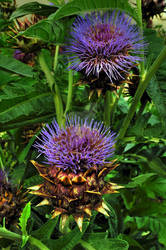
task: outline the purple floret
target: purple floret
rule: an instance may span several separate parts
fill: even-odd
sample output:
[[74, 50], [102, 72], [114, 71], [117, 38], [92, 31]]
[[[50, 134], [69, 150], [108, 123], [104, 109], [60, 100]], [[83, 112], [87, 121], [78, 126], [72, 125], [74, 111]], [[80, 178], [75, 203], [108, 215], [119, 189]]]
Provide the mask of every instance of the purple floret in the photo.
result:
[[126, 73], [142, 59], [143, 49], [145, 45], [143, 38], [140, 32], [136, 26], [131, 24], [132, 19], [124, 13], [117, 12], [113, 11], [110, 15], [107, 11], [105, 14], [99, 13], [100, 12], [85, 15], [85, 17], [78, 17], [73, 24], [71, 35], [70, 44], [67, 48], [67, 52], [70, 56], [71, 64], [70, 68], [79, 71], [84, 72], [87, 76], [91, 74], [96, 76], [99, 78], [100, 73], [105, 73], [109, 78], [111, 82], [117, 80], [122, 79], [122, 72], [126, 72]]
[[56, 121], [53, 121], [51, 125], [47, 125], [41, 132], [41, 136], [35, 146], [38, 150], [40, 154], [44, 154], [47, 161], [47, 164], [56, 166], [65, 170], [69, 169], [76, 173], [77, 171], [87, 169], [97, 165], [103, 166], [107, 161], [105, 160], [113, 155], [114, 150], [115, 138], [115, 134], [110, 131], [110, 129], [105, 127], [102, 122], [96, 122], [93, 120], [90, 122], [75, 117], [75, 118], [68, 120], [66, 124], [66, 128], [60, 128]]

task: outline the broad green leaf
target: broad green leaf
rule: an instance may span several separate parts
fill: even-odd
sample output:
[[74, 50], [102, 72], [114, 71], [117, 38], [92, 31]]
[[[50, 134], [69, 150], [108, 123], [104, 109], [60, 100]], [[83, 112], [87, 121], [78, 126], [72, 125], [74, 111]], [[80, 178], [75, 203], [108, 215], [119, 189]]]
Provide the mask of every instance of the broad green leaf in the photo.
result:
[[44, 19], [46, 20], [42, 20], [26, 29], [25, 31], [20, 33], [20, 34], [30, 38], [35, 38], [41, 40], [45, 42], [58, 42], [63, 41], [63, 37], [64, 29], [63, 25], [59, 22], [53, 22], [53, 20]]
[[51, 219], [49, 220], [38, 229], [32, 232], [31, 235], [35, 237], [36, 238], [44, 240], [50, 239], [53, 232], [58, 222], [58, 217], [54, 218], [56, 219]]
[[97, 239], [90, 239], [88, 242], [89, 244], [97, 250], [102, 250], [100, 249], [109, 250], [125, 250], [129, 249], [129, 246], [127, 241], [120, 239], [99, 239], [95, 238]]
[[148, 160], [148, 164], [151, 169], [155, 172], [159, 174], [161, 176], [166, 176], [166, 167], [164, 162], [158, 157], [153, 157], [153, 158], [152, 160]]
[[50, 14], [55, 12], [58, 8], [54, 6], [47, 5], [38, 3], [39, 2], [30, 2], [32, 3], [27, 3], [23, 5], [22, 5], [13, 12], [10, 18], [10, 20], [26, 15], [31, 14], [35, 14], [43, 16], [47, 16], [50, 15]]
[[7, 100], [3, 100], [1, 103], [0, 112], [0, 124], [3, 124], [19, 118], [23, 116], [25, 120], [27, 115], [32, 117], [35, 114], [36, 117], [33, 118], [35, 118], [42, 114], [44, 110], [41, 109], [42, 106], [44, 108], [45, 104], [48, 107], [51, 102], [52, 98], [52, 94], [50, 92], [42, 93], [34, 92], [26, 96], [15, 98]]
[[157, 197], [161, 197], [165, 198], [166, 196], [166, 178], [160, 177], [156, 177], [156, 178], [154, 177], [152, 181], [148, 181], [144, 187], [148, 197], [155, 199]]
[[23, 76], [33, 77], [33, 72], [31, 67], [17, 60], [12, 57], [11, 57], [4, 55], [0, 54], [0, 67], [7, 70]]
[[156, 175], [156, 173], [144, 173], [146, 174], [142, 174], [136, 177], [132, 178], [132, 182], [130, 182], [126, 185], [124, 186], [127, 188], [134, 188], [139, 186], [146, 182], [148, 180]]
[[81, 239], [85, 232], [89, 224], [88, 222], [84, 222], [83, 225], [83, 229], [81, 233], [78, 227], [79, 226], [75, 226], [75, 228], [70, 232], [65, 234], [65, 235], [61, 237], [57, 240], [49, 240], [43, 242], [50, 247], [51, 250], [71, 250], [78, 244], [80, 239]]
[[33, 118], [31, 117], [26, 117], [26, 120], [25, 117], [20, 117], [22, 118], [17, 120], [11, 121], [8, 123], [0, 124], [0, 132], [3, 131], [4, 131], [17, 128], [25, 126], [28, 126], [32, 124], [43, 122], [48, 122], [52, 120], [55, 116], [55, 112], [53, 110], [52, 114], [50, 111], [50, 114], [46, 115], [40, 115], [39, 117], [35, 118], [35, 114], [32, 116], [34, 116]]
[[31, 202], [27, 203], [21, 214], [20, 218], [19, 219], [19, 224], [21, 228], [22, 234], [22, 248], [25, 245], [28, 240], [29, 236], [28, 236], [26, 228], [27, 226], [28, 219], [30, 218], [31, 212], [31, 203], [29, 203]]
[[90, 0], [92, 1], [86, 0], [75, 0], [70, 2], [58, 9], [55, 13], [51, 15], [51, 18], [53, 18], [56, 20], [69, 16], [92, 11], [101, 10], [108, 10], [112, 8], [113, 9], [119, 9], [126, 12], [134, 18], [138, 22], [137, 14], [135, 9], [131, 7], [131, 5], [127, 2], [129, 1], [119, 0], [102, 0], [104, 1], [98, 0]]

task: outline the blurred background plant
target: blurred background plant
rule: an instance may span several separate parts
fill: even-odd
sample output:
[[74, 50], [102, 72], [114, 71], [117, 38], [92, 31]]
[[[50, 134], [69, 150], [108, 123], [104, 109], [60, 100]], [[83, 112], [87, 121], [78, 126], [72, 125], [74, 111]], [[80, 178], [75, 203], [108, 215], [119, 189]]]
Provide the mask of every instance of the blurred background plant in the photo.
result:
[[[165, 228], [166, 224], [166, 125], [166, 89], [165, 85], [166, 73], [166, 62], [163, 58], [157, 70], [151, 75], [145, 92], [138, 96], [137, 90], [140, 83], [145, 80], [160, 52], [164, 50], [166, 28], [164, 24], [164, 8], [166, 4], [164, 1], [131, 1], [111, 0], [97, 1], [75, 0], [70, 2], [54, 0], [47, 2], [0, 0], [0, 23], [0, 143], [0, 168], [7, 173], [7, 177], [5, 185], [1, 185], [0, 210], [3, 206], [6, 219], [1, 218], [0, 237], [0, 247], [10, 249], [71, 249], [102, 249], [104, 244], [105, 249], [143, 249], [157, 250], [166, 248]], [[70, 218], [69, 225], [61, 231], [59, 216], [51, 220], [50, 214], [53, 208], [49, 206], [36, 206], [42, 199], [28, 193], [27, 188], [42, 183], [42, 179], [29, 161], [38, 156], [33, 144], [42, 127], [56, 117], [58, 123], [63, 125], [67, 114], [76, 114], [82, 118], [96, 119], [98, 121], [104, 120], [117, 135], [120, 131], [115, 153], [119, 166], [113, 170], [105, 177], [105, 181], [110, 181], [125, 186], [118, 193], [104, 195], [105, 202], [110, 209], [109, 217], [93, 212], [91, 221], [85, 220], [81, 233], [74, 221]], [[130, 70], [130, 75], [122, 85], [104, 96], [95, 94], [89, 97], [90, 87], [78, 72], [67, 69], [70, 63], [65, 50], [72, 24], [77, 16], [92, 11], [117, 9], [125, 12], [133, 18], [133, 24], [141, 27], [144, 39], [148, 46], [145, 52], [145, 61]], [[21, 206], [21, 211], [17, 212], [17, 204], [19, 197], [17, 190], [25, 195], [26, 199]], [[10, 216], [6, 214], [8, 209], [17, 215], [16, 223], [8, 222]], [[162, 14], [162, 19], [159, 15], [155, 20], [155, 14]], [[38, 161], [42, 162], [44, 157], [40, 156]], [[159, 19], [162, 23], [157, 27]], [[126, 117], [129, 123], [126, 127]]]

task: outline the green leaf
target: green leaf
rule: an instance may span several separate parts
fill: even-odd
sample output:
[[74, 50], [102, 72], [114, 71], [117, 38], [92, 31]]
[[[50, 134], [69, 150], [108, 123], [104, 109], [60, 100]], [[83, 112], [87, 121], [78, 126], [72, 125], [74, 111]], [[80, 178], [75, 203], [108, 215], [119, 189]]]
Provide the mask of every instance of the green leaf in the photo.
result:
[[37, 230], [34, 231], [30, 234], [36, 238], [44, 240], [48, 240], [50, 239], [53, 232], [58, 222], [58, 217], [54, 218], [56, 219], [51, 219], [49, 220]]
[[7, 85], [3, 89], [0, 93], [0, 99], [1, 103], [0, 108], [0, 131], [6, 130], [12, 128], [14, 128], [39, 122], [47, 121], [54, 116], [54, 107], [53, 96], [46, 86], [33, 80], [31, 81], [25, 78], [25, 82], [23, 79], [16, 83]]
[[26, 29], [25, 31], [20, 33], [20, 34], [25, 36], [29, 38], [35, 38], [41, 40], [45, 42], [58, 42], [58, 43], [63, 41], [64, 33], [64, 29], [63, 25], [59, 22], [56, 22], [52, 20], [44, 19], [46, 20], [42, 20]]
[[27, 3], [23, 5], [22, 5], [13, 12], [10, 18], [10, 20], [26, 15], [31, 14], [35, 14], [43, 16], [47, 16], [50, 15], [50, 14], [55, 12], [58, 8], [56, 6], [52, 6], [41, 4], [37, 2], [30, 2], [32, 3]]
[[164, 162], [158, 157], [154, 157], [152, 158], [154, 159], [150, 160], [147, 159], [149, 167], [155, 172], [162, 176], [166, 176], [166, 167]]
[[156, 177], [156, 178], [154, 177], [152, 181], [148, 181], [145, 186], [145, 190], [148, 196], [149, 197], [155, 199], [157, 197], [161, 197], [165, 198], [166, 196], [166, 179], [161, 177]]
[[130, 15], [138, 22], [137, 14], [135, 9], [131, 7], [131, 5], [127, 2], [129, 1], [119, 0], [102, 0], [104, 1], [98, 0], [90, 0], [92, 1], [86, 0], [75, 0], [70, 2], [69, 2], [56, 11], [55, 13], [51, 15], [51, 18], [53, 18], [56, 20], [69, 16], [92, 11], [99, 10], [108, 10], [112, 8], [113, 9], [119, 9], [126, 12]]
[[29, 203], [31, 202], [27, 203], [21, 214], [20, 218], [19, 219], [19, 224], [21, 228], [22, 234], [22, 248], [25, 245], [29, 238], [28, 233], [27, 235], [27, 230], [26, 230], [28, 219], [30, 218], [31, 212], [31, 203]]
[[144, 183], [151, 178], [157, 174], [155, 173], [145, 173], [147, 174], [142, 174], [136, 177], [132, 178], [132, 182], [130, 182], [126, 185], [124, 186], [127, 188], [134, 188], [140, 186]]
[[129, 246], [127, 241], [119, 239], [101, 239], [95, 238], [97, 239], [90, 239], [89, 238], [88, 243], [97, 250], [102, 250], [100, 249], [109, 250], [125, 250], [129, 249]]
[[156, 235], [157, 233], [159, 241], [159, 242], [165, 246], [166, 246], [165, 227], [166, 229], [166, 218], [164, 217], [151, 217], [145, 216], [147, 217], [134, 217], [134, 219], [136, 222], [138, 229], [150, 230]]
[[[157, 81], [157, 79], [152, 79], [152, 80], [149, 84], [147, 90], [148, 95], [149, 95], [156, 107], [158, 111], [158, 113], [165, 127], [166, 127], [166, 111], [165, 113], [166, 107], [166, 89], [165, 82]], [[166, 64], [164, 65], [166, 66]], [[166, 67], [165, 68], [166, 71]]]
[[67, 233], [62, 237], [57, 240], [51, 240], [43, 241], [51, 248], [49, 249], [56, 250], [70, 250], [74, 248], [79, 242], [80, 238], [81, 239], [85, 232], [89, 224], [88, 222], [84, 222], [83, 225], [83, 229], [81, 233], [77, 225], [71, 232]]
[[33, 72], [31, 67], [17, 60], [12, 57], [11, 57], [4, 55], [0, 54], [0, 67], [4, 69], [8, 70], [17, 74], [19, 74], [23, 76], [33, 77]]

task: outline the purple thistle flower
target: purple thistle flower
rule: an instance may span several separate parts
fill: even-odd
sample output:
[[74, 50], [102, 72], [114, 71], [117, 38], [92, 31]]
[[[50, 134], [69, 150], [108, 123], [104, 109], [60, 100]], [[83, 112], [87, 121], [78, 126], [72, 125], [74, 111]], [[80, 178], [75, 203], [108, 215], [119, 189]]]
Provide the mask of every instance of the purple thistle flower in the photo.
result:
[[110, 129], [105, 127], [102, 122], [96, 122], [93, 120], [89, 122], [76, 117], [66, 121], [66, 128], [60, 128], [56, 121], [53, 121], [49, 127], [48, 123], [45, 128], [41, 131], [41, 138], [37, 138], [40, 140], [35, 145], [39, 152], [44, 155], [47, 160], [47, 164], [54, 165], [65, 170], [69, 169], [75, 173], [78, 171], [83, 171], [96, 165], [100, 165], [101, 166], [108, 162], [104, 161], [113, 155], [115, 139], [115, 134], [110, 131]]
[[67, 53], [69, 53], [71, 62], [70, 68], [79, 71], [84, 72], [87, 76], [91, 74], [97, 76], [99, 79], [99, 74], [104, 72], [109, 78], [111, 82], [118, 80], [123, 78], [122, 73], [124, 72], [128, 73], [130, 69], [134, 66], [141, 60], [142, 60], [141, 56], [143, 53], [143, 49], [145, 45], [143, 38], [140, 32], [136, 26], [131, 24], [132, 19], [124, 13], [116, 12], [114, 10], [110, 15], [109, 11], [104, 14], [98, 13], [100, 12], [85, 15], [85, 17], [78, 17], [73, 24], [71, 35], [70, 44], [67, 49]]

